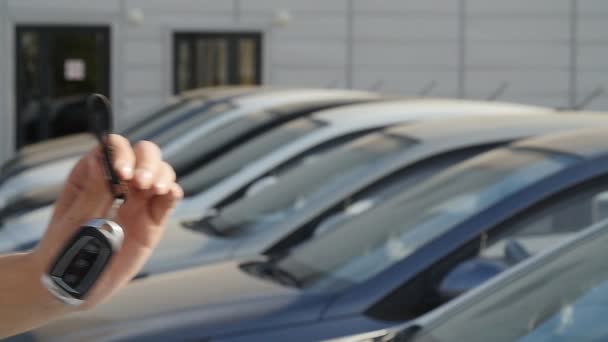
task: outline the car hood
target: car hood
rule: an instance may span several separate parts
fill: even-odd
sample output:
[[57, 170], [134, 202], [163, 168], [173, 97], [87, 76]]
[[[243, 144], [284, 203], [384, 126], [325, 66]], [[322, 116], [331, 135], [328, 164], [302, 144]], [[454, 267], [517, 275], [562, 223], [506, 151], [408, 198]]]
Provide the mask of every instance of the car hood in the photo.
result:
[[163, 237], [146, 265], [141, 273], [145, 275], [180, 270], [188, 267], [199, 266], [205, 263], [216, 261], [222, 261], [228, 259], [231, 255], [235, 245], [234, 239], [227, 239], [211, 237], [204, 233], [185, 228], [178, 219], [174, 219], [167, 227]]
[[79, 159], [78, 157], [63, 159], [25, 170], [22, 172], [5, 180], [0, 186], [0, 205], [4, 206], [11, 203], [15, 198], [19, 198], [21, 194], [30, 192], [36, 189], [60, 185], [64, 182], [66, 177]]
[[226, 262], [180, 272], [170, 273], [133, 282], [109, 301], [88, 312], [81, 312], [67, 316], [63, 319], [25, 334], [16, 337], [13, 341], [108, 341], [133, 338], [140, 334], [173, 329], [196, 327], [197, 332], [203, 337], [209, 337], [248, 332], [292, 324], [302, 324], [318, 320], [322, 310], [329, 299], [327, 295], [305, 294], [300, 290], [283, 286], [249, 275], [240, 269], [237, 262]]

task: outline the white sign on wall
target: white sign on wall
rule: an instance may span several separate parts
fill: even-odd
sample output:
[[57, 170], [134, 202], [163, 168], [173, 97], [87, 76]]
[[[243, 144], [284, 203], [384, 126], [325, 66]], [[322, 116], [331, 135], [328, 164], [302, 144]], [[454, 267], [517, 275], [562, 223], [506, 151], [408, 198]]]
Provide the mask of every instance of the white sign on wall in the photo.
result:
[[86, 65], [83, 59], [66, 59], [64, 62], [64, 76], [65, 80], [70, 81], [81, 81], [85, 80], [86, 76]]

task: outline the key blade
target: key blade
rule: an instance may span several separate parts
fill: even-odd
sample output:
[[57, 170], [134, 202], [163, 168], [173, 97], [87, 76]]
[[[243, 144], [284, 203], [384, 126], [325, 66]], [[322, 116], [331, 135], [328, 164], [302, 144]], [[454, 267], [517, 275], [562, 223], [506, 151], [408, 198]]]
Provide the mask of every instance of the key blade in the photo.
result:
[[112, 118], [113, 116], [110, 102], [104, 95], [98, 94], [93, 94], [88, 97], [86, 102], [87, 106], [89, 122], [90, 126], [102, 147], [103, 160], [106, 176], [108, 178], [110, 190], [115, 198], [126, 199], [126, 191], [118, 175], [113, 166], [112, 149], [108, 143], [108, 135], [111, 130], [113, 121]]
[[97, 138], [100, 143], [105, 143], [106, 136], [113, 130], [113, 116], [110, 101], [103, 94], [91, 94], [86, 101], [86, 105], [88, 116], [89, 127]]

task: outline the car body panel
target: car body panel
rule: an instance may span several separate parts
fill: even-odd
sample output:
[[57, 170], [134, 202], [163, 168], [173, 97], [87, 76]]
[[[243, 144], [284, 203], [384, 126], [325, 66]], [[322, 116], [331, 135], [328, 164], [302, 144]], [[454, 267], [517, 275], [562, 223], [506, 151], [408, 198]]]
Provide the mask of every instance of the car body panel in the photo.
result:
[[73, 155], [78, 155], [92, 147], [96, 144], [96, 140], [91, 134], [84, 133], [80, 134], [75, 134], [38, 143], [25, 147], [17, 153], [17, 155], [3, 164], [0, 170], [0, 184], [10, 177], [14, 176], [27, 169], [42, 165], [51, 161]]
[[[271, 330], [264, 330], [245, 333], [221, 335], [213, 338], [213, 341], [220, 342], [240, 342], [263, 341], [292, 341], [296, 335], [298, 340], [305, 341], [318, 341], [323, 339], [328, 335], [328, 331], [333, 331], [333, 334], [339, 335], [348, 334], [349, 331], [368, 331], [385, 328], [390, 325], [385, 322], [374, 320], [370, 318], [362, 316], [351, 316], [329, 321], [318, 321], [307, 324], [297, 324], [279, 327]], [[136, 341], [155, 341], [159, 342], [174, 339], [192, 340], [200, 339], [200, 333], [195, 326], [188, 329], [152, 331], [139, 335]]]
[[[57, 341], [83, 341], [92, 331], [96, 336], [120, 334], [130, 330], [139, 332], [160, 329], [177, 325], [184, 327], [194, 323], [198, 328], [207, 330], [209, 335], [221, 335], [230, 333], [255, 331], [274, 326], [286, 326], [291, 324], [316, 321], [330, 295], [308, 294], [251, 276], [240, 270], [235, 262], [210, 265], [206, 268], [202, 268], [167, 274], [135, 282], [116, 295], [112, 301], [102, 304], [92, 311], [77, 313], [59, 320], [52, 325], [41, 328], [31, 336], [40, 333], [44, 335], [44, 341], [52, 341], [55, 334]], [[75, 322], [84, 333], [72, 329]], [[208, 310], [199, 310], [204, 306]]]
[[37, 167], [29, 168], [11, 177], [4, 183], [0, 187], [0, 208], [1, 208], [20, 198], [21, 194], [28, 193], [42, 187], [50, 187], [64, 182], [68, 175], [70, 170], [74, 167], [80, 156], [64, 158], [50, 163], [45, 163]]

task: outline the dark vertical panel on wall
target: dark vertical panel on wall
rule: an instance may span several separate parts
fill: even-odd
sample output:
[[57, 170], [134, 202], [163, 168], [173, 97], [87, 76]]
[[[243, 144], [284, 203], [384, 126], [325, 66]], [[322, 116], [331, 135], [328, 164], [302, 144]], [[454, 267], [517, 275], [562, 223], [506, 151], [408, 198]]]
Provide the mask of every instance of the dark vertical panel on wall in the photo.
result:
[[578, 0], [570, 0], [570, 34], [569, 49], [570, 53], [569, 60], [569, 107], [573, 107], [576, 106], [578, 98], [577, 90], [578, 82], [577, 71], [578, 55]]
[[459, 31], [458, 40], [459, 38], [458, 47], [458, 97], [462, 98], [466, 97], [466, 52], [467, 47], [466, 40], [466, 22], [467, 18], [466, 14], [467, 6], [466, 0], [460, 0], [459, 3], [458, 16], [459, 14]]
[[347, 18], [346, 19], [346, 38], [347, 36], [346, 45], [345, 68], [345, 84], [346, 88], [353, 88], [353, 64], [354, 42], [354, 34], [353, 29], [355, 12], [354, 11], [354, 0], [348, 0], [346, 4], [347, 5], [346, 14]]

